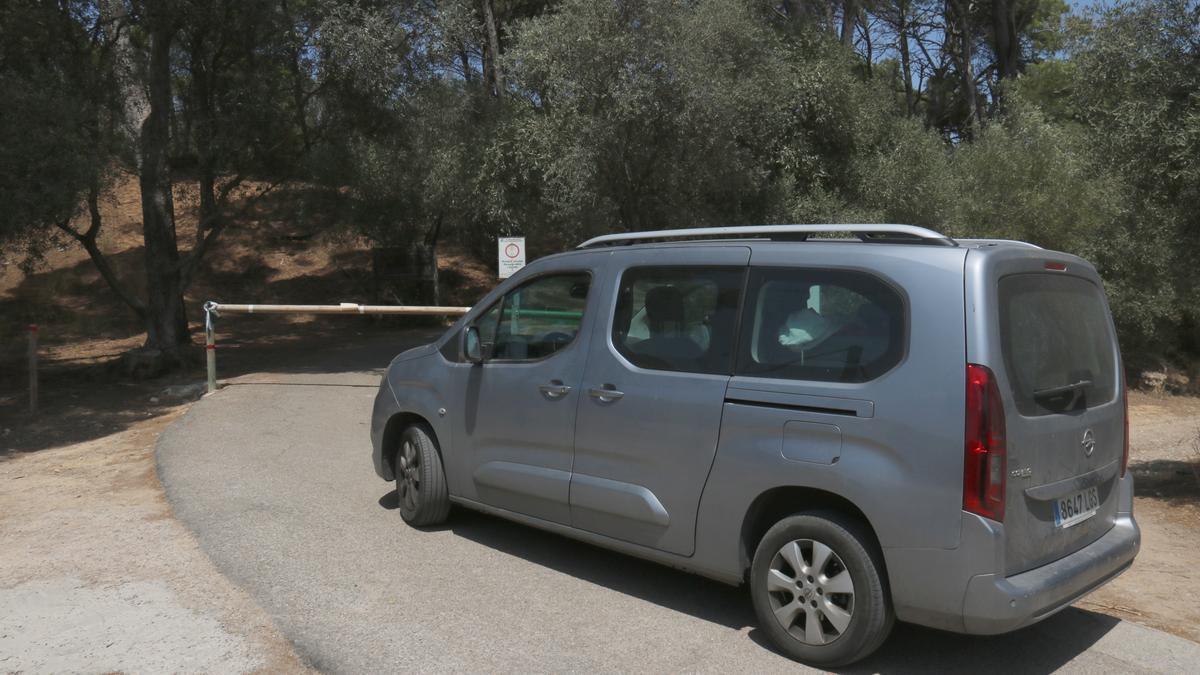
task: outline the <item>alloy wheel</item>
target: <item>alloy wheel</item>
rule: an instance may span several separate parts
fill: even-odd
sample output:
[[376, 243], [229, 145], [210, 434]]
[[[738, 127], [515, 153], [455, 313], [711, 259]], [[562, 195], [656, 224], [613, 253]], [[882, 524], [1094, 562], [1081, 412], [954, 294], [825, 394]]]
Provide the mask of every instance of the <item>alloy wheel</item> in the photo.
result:
[[773, 556], [768, 571], [767, 588], [771, 609], [776, 619], [788, 633], [803, 643], [813, 645], [825, 645], [837, 640], [848, 628], [854, 609], [854, 585], [849, 571], [839, 556], [827, 545], [811, 539], [798, 539], [787, 543]]
[[414, 443], [405, 440], [398, 455], [397, 480], [397, 488], [401, 503], [408, 512], [416, 511], [418, 504], [418, 497], [420, 486], [420, 455]]

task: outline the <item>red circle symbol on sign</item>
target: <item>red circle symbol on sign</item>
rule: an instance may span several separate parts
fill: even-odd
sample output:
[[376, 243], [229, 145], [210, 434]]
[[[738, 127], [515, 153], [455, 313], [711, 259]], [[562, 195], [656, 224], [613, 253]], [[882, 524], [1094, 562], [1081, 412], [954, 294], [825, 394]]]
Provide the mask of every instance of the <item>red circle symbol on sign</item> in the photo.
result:
[[505, 255], [510, 258], [516, 258], [520, 253], [520, 248], [516, 243], [511, 243], [506, 246], [505, 251]]

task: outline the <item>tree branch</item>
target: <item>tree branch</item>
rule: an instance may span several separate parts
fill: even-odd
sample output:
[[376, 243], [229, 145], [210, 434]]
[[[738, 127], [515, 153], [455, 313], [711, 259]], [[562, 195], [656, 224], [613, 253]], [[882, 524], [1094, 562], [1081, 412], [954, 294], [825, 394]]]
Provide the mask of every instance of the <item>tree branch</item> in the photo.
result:
[[89, 192], [87, 199], [90, 221], [88, 230], [82, 233], [70, 226], [70, 219], [55, 222], [56, 226], [80, 243], [87, 252], [101, 276], [117, 296], [142, 320], [147, 316], [145, 304], [132, 295], [121, 283], [112, 268], [108, 260], [100, 250], [96, 242], [102, 221], [98, 205], [98, 190], [94, 186]]
[[278, 188], [284, 181], [278, 180], [262, 188], [250, 199], [245, 201], [235, 214], [228, 218], [224, 216], [224, 210], [228, 203], [230, 194], [244, 181], [245, 175], [239, 174], [223, 185], [215, 202], [214, 212], [198, 223], [194, 245], [191, 251], [181, 259], [180, 266], [181, 289], [185, 291], [189, 288], [200, 262], [213, 243], [222, 233], [230, 219], [246, 215], [259, 199]]

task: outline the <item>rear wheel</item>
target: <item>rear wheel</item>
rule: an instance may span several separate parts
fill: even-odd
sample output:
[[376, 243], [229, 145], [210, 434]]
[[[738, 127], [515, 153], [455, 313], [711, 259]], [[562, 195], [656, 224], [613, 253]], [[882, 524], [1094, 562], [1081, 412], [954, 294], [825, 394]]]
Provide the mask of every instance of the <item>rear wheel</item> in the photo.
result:
[[822, 512], [789, 516], [770, 528], [757, 547], [751, 569], [751, 594], [760, 626], [778, 648], [793, 659], [823, 667], [842, 666], [864, 658], [877, 649], [886, 638], [895, 620], [883, 577], [881, 560], [870, 534], [856, 521], [836, 513]]
[[431, 430], [423, 425], [410, 425], [402, 433], [394, 467], [400, 514], [407, 524], [418, 527], [439, 524], [446, 520], [450, 507], [448, 492], [439, 450]]

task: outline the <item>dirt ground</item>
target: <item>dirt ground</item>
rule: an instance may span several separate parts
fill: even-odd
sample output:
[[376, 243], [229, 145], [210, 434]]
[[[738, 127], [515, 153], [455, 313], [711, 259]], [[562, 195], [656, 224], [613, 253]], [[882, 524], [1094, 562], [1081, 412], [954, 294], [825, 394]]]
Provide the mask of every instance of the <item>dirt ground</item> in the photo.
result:
[[[142, 344], [145, 328], [108, 288], [81, 247], [60, 236], [33, 265], [22, 264], [21, 250], [0, 251], [0, 672], [229, 672], [302, 670], [301, 665], [268, 616], [217, 572], [188, 531], [175, 521], [154, 471], [154, 446], [158, 433], [187, 407], [184, 399], [163, 390], [204, 380], [202, 366], [167, 380], [143, 383], [113, 381], [121, 354]], [[193, 334], [203, 334], [202, 301], [213, 299], [231, 302], [395, 302], [395, 298], [375, 298], [369, 242], [339, 226], [337, 197], [304, 185], [284, 185], [237, 214], [204, 261], [186, 299]], [[394, 323], [354, 317], [296, 318], [223, 317], [218, 323], [223, 378], [280, 362], [301, 363], [303, 350], [344, 348], [348, 340], [396, 328]], [[100, 202], [104, 223], [98, 242], [124, 285], [139, 295], [144, 287], [140, 203], [136, 179], [119, 180]], [[471, 304], [494, 284], [494, 273], [449, 244], [441, 248], [439, 264], [443, 304]], [[31, 422], [26, 414], [26, 325], [40, 325], [41, 414]], [[181, 242], [194, 239], [198, 203], [194, 182], [179, 182], [174, 199]], [[248, 199], [264, 186], [249, 181], [238, 198]]]
[[1130, 397], [1131, 443], [1130, 467], [1135, 477], [1135, 516], [1142, 530], [1142, 548], [1132, 567], [1116, 580], [1081, 601], [1079, 606], [1160, 629], [1200, 643], [1200, 572], [1196, 565], [1200, 542], [1200, 398], [1134, 393]]
[[[305, 670], [270, 619], [249, 597], [219, 574], [187, 530], [173, 518], [155, 473], [154, 444], [159, 432], [180, 415], [187, 406], [180, 404], [144, 411], [142, 420], [128, 421], [112, 434], [36, 452], [4, 455], [0, 461], [0, 589], [0, 672], [252, 672], [300, 671]], [[18, 434], [5, 428], [8, 441]]]

